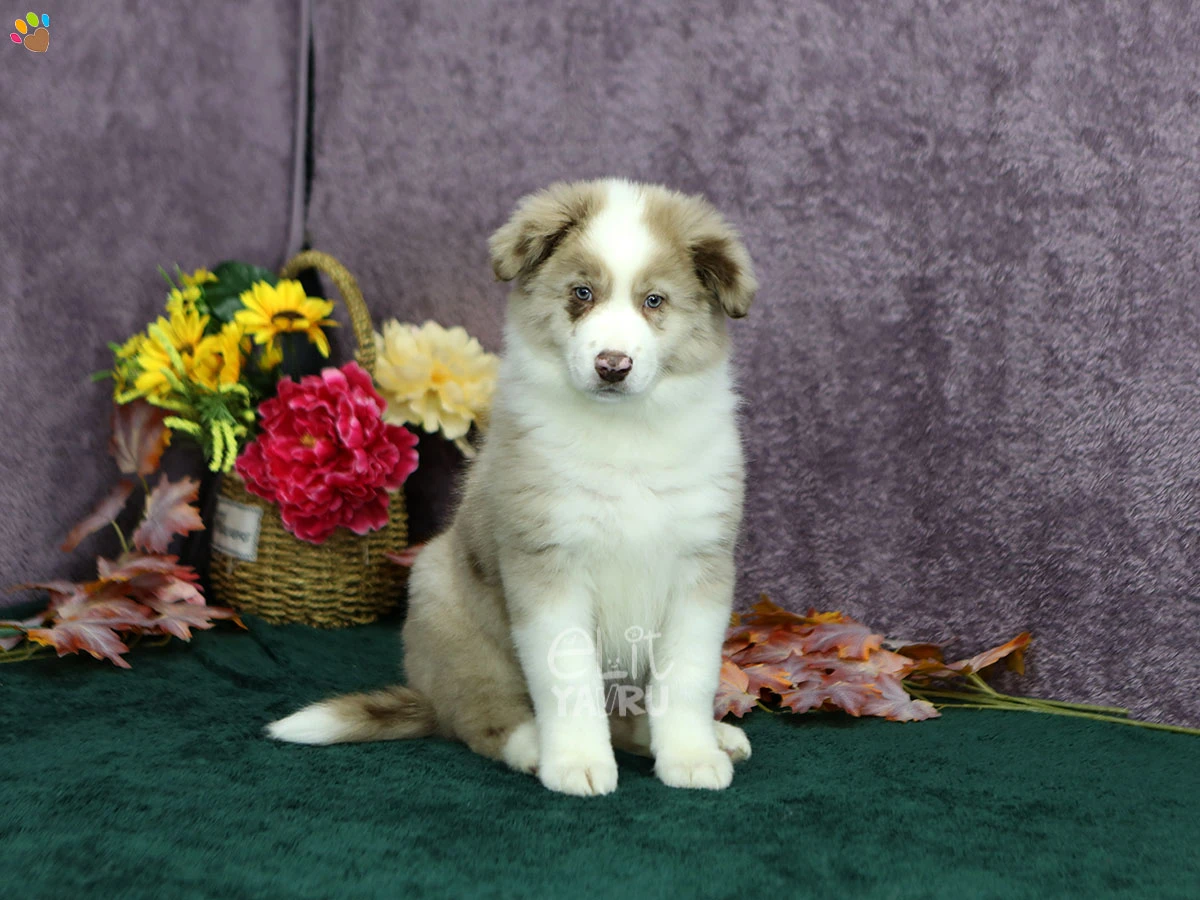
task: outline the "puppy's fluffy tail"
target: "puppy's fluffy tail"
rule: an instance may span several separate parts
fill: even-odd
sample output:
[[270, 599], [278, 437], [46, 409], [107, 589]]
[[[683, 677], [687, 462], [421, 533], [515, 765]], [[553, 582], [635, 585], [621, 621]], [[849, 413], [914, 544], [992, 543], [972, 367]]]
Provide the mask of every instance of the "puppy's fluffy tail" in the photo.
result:
[[407, 687], [395, 686], [375, 692], [345, 695], [308, 706], [289, 716], [267, 725], [267, 735], [278, 740], [306, 744], [326, 744], [415, 738], [429, 735], [435, 730], [436, 720], [432, 706], [427, 698]]

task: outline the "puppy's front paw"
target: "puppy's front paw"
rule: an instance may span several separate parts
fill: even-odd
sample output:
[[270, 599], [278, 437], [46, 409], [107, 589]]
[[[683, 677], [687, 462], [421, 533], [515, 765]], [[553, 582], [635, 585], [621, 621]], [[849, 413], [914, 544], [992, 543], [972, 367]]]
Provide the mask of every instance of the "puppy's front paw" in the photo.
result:
[[725, 722], [714, 722], [714, 730], [718, 745], [731, 759], [735, 763], [741, 762], [750, 758], [751, 754], [750, 742], [741, 728]]
[[577, 750], [545, 754], [538, 766], [537, 774], [543, 785], [554, 791], [579, 796], [597, 796], [610, 793], [616, 788], [618, 779], [617, 766], [612, 750], [608, 748], [606, 753]]
[[656, 758], [655, 771], [660, 780], [668, 786], [685, 788], [722, 789], [730, 785], [733, 775], [733, 762], [729, 753], [718, 748], [692, 749], [659, 753]]

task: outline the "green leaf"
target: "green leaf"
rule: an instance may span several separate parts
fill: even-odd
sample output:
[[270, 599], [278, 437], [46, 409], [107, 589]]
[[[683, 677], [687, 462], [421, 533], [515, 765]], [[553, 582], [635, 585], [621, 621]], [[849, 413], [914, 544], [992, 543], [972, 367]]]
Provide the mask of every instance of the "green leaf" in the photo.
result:
[[212, 270], [218, 281], [203, 285], [203, 299], [213, 319], [223, 324], [232, 320], [235, 314], [243, 308], [239, 296], [255, 283], [262, 280], [274, 286], [278, 280], [275, 274], [266, 269], [237, 261], [223, 261]]
[[[176, 289], [177, 285], [172, 280], [170, 276], [162, 266], [158, 266], [158, 272], [166, 282], [170, 290]], [[178, 273], [178, 267], [176, 264], [176, 269]]]

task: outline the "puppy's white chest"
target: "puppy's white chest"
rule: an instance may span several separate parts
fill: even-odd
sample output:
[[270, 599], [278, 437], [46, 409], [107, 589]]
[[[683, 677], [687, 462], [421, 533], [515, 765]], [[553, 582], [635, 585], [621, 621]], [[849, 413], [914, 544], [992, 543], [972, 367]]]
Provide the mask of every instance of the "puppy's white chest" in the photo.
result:
[[722, 515], [728, 514], [729, 496], [713, 487], [699, 467], [682, 464], [677, 468], [648, 465], [635, 466], [599, 464], [577, 473], [556, 511], [556, 527], [566, 542], [591, 556], [634, 558], [644, 556], [663, 558], [689, 554], [718, 539]]

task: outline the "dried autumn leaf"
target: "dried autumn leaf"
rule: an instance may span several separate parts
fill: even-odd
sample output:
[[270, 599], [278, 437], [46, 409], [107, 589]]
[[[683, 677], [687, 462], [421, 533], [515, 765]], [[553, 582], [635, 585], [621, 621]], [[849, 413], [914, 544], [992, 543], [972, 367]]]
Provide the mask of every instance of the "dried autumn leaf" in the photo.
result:
[[19, 584], [12, 587], [10, 591], [28, 591], [37, 590], [49, 592], [51, 599], [51, 606], [62, 602], [66, 599], [79, 593], [86, 593], [86, 585], [61, 579], [44, 582]]
[[904, 689], [898, 678], [888, 676], [879, 678], [874, 684], [880, 695], [867, 701], [863, 708], [863, 714], [884, 717], [892, 721], [920, 721], [941, 715], [929, 702], [912, 698]]
[[874, 634], [865, 626], [851, 620], [840, 622], [831, 622], [818, 627], [804, 640], [804, 652], [813, 653], [836, 648], [840, 658], [857, 659], [867, 659], [870, 652], [881, 650], [883, 635]]
[[748, 637], [740, 636], [727, 637], [723, 645], [722, 651], [725, 658], [733, 659], [737, 659], [739, 654], [751, 647], [753, 643]]
[[930, 659], [940, 662], [944, 660], [944, 645], [930, 642], [920, 643], [907, 643], [899, 642], [895, 645], [885, 640], [884, 645], [885, 649], [889, 649], [899, 654], [915, 660]]
[[214, 627], [216, 619], [232, 619], [241, 624], [237, 615], [232, 609], [180, 602], [169, 602], [158, 600], [151, 600], [149, 605], [159, 615], [150, 621], [150, 628], [161, 633], [173, 635], [186, 641], [191, 639], [191, 628], [206, 630]]
[[192, 503], [198, 498], [199, 482], [186, 477], [177, 482], [171, 482], [164, 474], [147, 498], [144, 519], [132, 536], [133, 544], [141, 550], [164, 554], [174, 536], [205, 529], [198, 510]]
[[742, 664], [757, 663], [780, 664], [787, 660], [790, 655], [803, 653], [806, 639], [812, 631], [811, 626], [805, 626], [794, 631], [777, 627], [772, 629], [770, 633], [743, 651], [738, 662]]
[[810, 609], [805, 616], [783, 609], [776, 604], [765, 594], [761, 594], [759, 601], [751, 607], [752, 614], [748, 614], [745, 618], [750, 619], [757, 625], [813, 625], [844, 621], [845, 617], [839, 612], [818, 613], [815, 609]]
[[79, 595], [51, 610], [52, 621], [56, 623], [79, 623], [100, 624], [119, 629], [139, 629], [144, 627], [150, 622], [148, 608], [124, 596], [103, 595], [99, 597], [85, 595]]
[[129, 650], [110, 625], [102, 622], [70, 621], [56, 624], [51, 628], [32, 629], [26, 632], [28, 638], [36, 643], [53, 647], [60, 657], [83, 650], [97, 659], [107, 659], [120, 668], [132, 668], [121, 656]]
[[791, 690], [780, 694], [781, 705], [796, 713], [803, 713], [820, 708], [824, 704], [826, 697], [824, 684], [819, 680], [809, 682], [798, 685]]
[[828, 677], [833, 680], [870, 683], [884, 676], [899, 676], [908, 671], [914, 662], [889, 651], [873, 651], [866, 660], [844, 659], [839, 658], [831, 664], [828, 670]]
[[748, 692], [749, 679], [745, 672], [733, 662], [725, 659], [722, 664], [718, 689], [714, 704], [714, 717], [719, 720], [731, 713], [740, 718], [757, 705], [757, 696]]
[[179, 564], [177, 556], [165, 554], [145, 554], [129, 552], [112, 561], [101, 558], [97, 559], [97, 567], [100, 578], [107, 581], [128, 581], [138, 576], [150, 573], [160, 573], [181, 580], [195, 582], [199, 577], [192, 567]]
[[124, 508], [134, 486], [132, 480], [122, 479], [92, 511], [89, 515], [75, 525], [59, 548], [64, 552], [72, 552], [84, 538], [114, 521]]
[[760, 692], [765, 689], [777, 693], [791, 689], [794, 683], [793, 675], [785, 668], [780, 666], [768, 664], [755, 664], [741, 668], [749, 681], [745, 692], [756, 697], [760, 696]]
[[787, 672], [792, 681], [793, 687], [815, 681], [823, 682], [827, 680], [827, 673], [841, 661], [835, 654], [817, 654], [807, 655], [800, 653], [793, 653], [777, 665]]
[[170, 440], [170, 433], [163, 422], [170, 413], [141, 399], [128, 403], [114, 406], [111, 419], [112, 433], [109, 450], [123, 474], [135, 474], [142, 477], [152, 474], [157, 468], [162, 455]]
[[19, 621], [12, 620], [0, 621], [0, 629], [8, 629], [17, 632], [12, 635], [0, 637], [0, 650], [11, 650], [25, 639], [25, 632], [33, 628], [41, 627], [48, 615], [44, 612], [25, 620]]
[[52, 608], [53, 625], [47, 628], [34, 628], [26, 630], [26, 636], [35, 643], [53, 647], [59, 656], [85, 651], [97, 659], [107, 659], [122, 668], [131, 668], [121, 655], [129, 650], [117, 634], [117, 630], [136, 629], [147, 624], [146, 608], [124, 597], [104, 595], [100, 600], [81, 589]]
[[825, 685], [824, 689], [826, 703], [844, 711], [855, 717], [860, 717], [870, 702], [880, 697], [880, 692], [874, 684], [842, 681], [834, 681]]
[[728, 708], [727, 696], [778, 695], [781, 706], [798, 713], [838, 709], [855, 716], [880, 716], [895, 721], [918, 721], [939, 715], [934, 705], [907, 694], [904, 678], [920, 683], [958, 678], [1005, 657], [1016, 666], [1030, 637], [1025, 633], [1007, 644], [949, 668], [942, 660], [942, 645], [889, 641], [842, 613], [819, 613], [812, 608], [803, 617], [781, 609], [764, 596], [751, 612], [732, 618], [723, 649], [727, 669], [723, 667], [722, 702]]
[[913, 661], [904, 676], [908, 679], [923, 684], [932, 681], [959, 677], [962, 673], [948, 668], [945, 664], [933, 659], [922, 659]]
[[736, 627], [727, 631], [726, 639], [744, 641], [754, 644], [759, 644], [768, 642], [773, 634], [779, 630], [778, 626], [750, 624]]
[[140, 602], [146, 603], [153, 599], [162, 602], [184, 601], [201, 606], [205, 600], [197, 583], [198, 575], [190, 566], [179, 565], [176, 556], [127, 553], [113, 561], [98, 558], [97, 565], [103, 583], [120, 585], [122, 591]]
[[1023, 632], [1007, 642], [968, 659], [947, 664], [947, 668], [956, 672], [966, 675], [977, 672], [1012, 654], [1016, 657], [1016, 665], [1020, 667], [1015, 671], [1023, 671], [1023, 654], [1031, 640], [1031, 633]]

